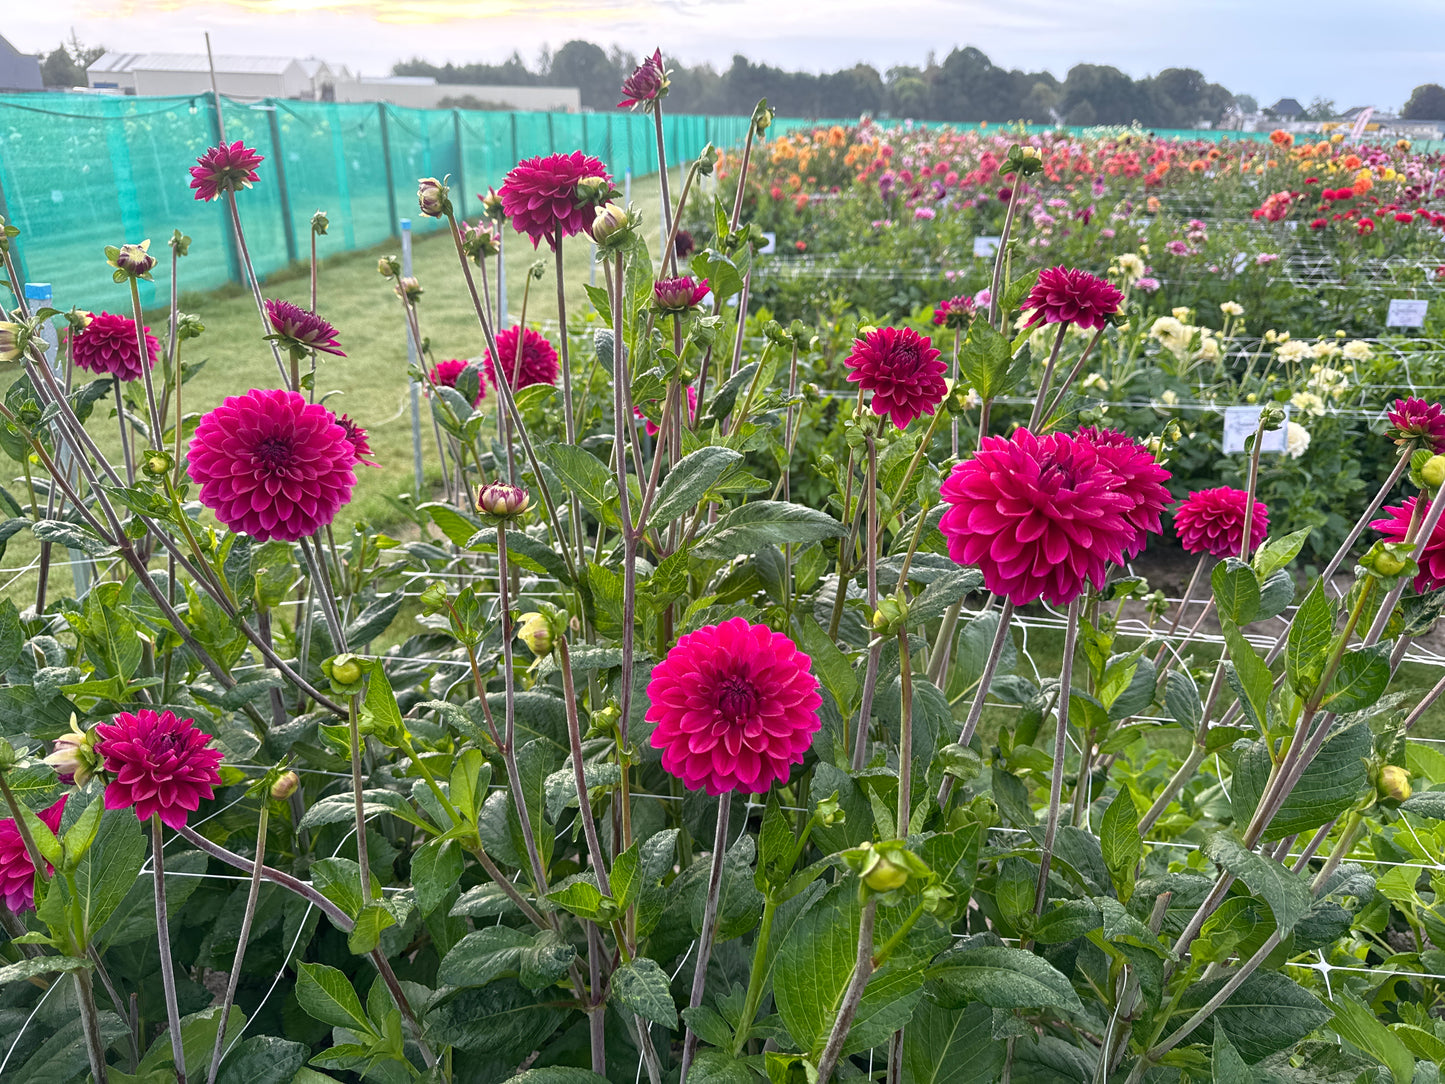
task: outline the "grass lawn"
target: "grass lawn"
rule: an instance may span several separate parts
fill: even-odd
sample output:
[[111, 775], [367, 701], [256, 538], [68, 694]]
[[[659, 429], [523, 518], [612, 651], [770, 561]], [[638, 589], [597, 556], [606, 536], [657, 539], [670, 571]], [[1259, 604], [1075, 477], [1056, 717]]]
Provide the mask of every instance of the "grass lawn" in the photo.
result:
[[[399, 238], [373, 248], [324, 258], [319, 275], [317, 311], [337, 327], [345, 359], [321, 355], [316, 385], [318, 396], [336, 391], [327, 404], [367, 428], [378, 469], [360, 466], [353, 501], [340, 515], [345, 523], [362, 520], [384, 528], [396, 515], [382, 497], [414, 490], [413, 458], [406, 339], [401, 304], [376, 269], [379, 256], [400, 252]], [[278, 387], [279, 376], [250, 293], [233, 285], [215, 292], [181, 295], [180, 310], [201, 316], [206, 333], [183, 346], [183, 361], [206, 360], [205, 368], [184, 386], [185, 411], [208, 411], [227, 397], [254, 387]], [[486, 349], [452, 244], [443, 230], [415, 239], [413, 271], [425, 290], [419, 309], [423, 336], [430, 340], [437, 359], [479, 357]], [[557, 314], [555, 259], [545, 244], [535, 253], [528, 238], [507, 228], [504, 250], [510, 318], [519, 318], [527, 270], [540, 259], [548, 268], [541, 281], [532, 281], [526, 320], [556, 326]], [[589, 281], [590, 245], [584, 236], [564, 243], [566, 302], [571, 326], [593, 309], [583, 287]], [[630, 196], [642, 215], [644, 234], [655, 257], [659, 247], [660, 196], [657, 177], [634, 179]], [[263, 295], [309, 305], [308, 271], [304, 264], [273, 275], [262, 284]], [[87, 427], [114, 462], [120, 463], [119, 435], [109, 398], [100, 402]], [[0, 581], [0, 590], [22, 609], [33, 604], [38, 580], [34, 571], [8, 571]], [[39, 546], [27, 530], [12, 538], [0, 564], [5, 570], [23, 569], [37, 557]], [[429, 486], [439, 486], [440, 474], [427, 406], [423, 403], [423, 450]], [[11, 473], [4, 485], [24, 505], [26, 489], [19, 465], [7, 460]], [[161, 290], [168, 289], [169, 251], [160, 243], [156, 281]], [[72, 590], [67, 569], [52, 571], [51, 598]], [[146, 313], [147, 323], [163, 342], [168, 313], [161, 309]], [[111, 311], [130, 313], [127, 288], [117, 285]], [[7, 386], [20, 372], [18, 364], [0, 365], [0, 386]], [[320, 238], [320, 252], [340, 233], [333, 222], [331, 237]], [[676, 194], [682, 179], [675, 171], [671, 185]], [[185, 259], [179, 273], [184, 291]]]

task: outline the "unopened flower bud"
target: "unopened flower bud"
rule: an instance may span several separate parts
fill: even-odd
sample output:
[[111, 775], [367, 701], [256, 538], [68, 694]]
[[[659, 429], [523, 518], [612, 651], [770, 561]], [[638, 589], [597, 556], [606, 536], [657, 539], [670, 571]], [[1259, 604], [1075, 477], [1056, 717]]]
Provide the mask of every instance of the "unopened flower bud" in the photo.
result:
[[1445, 484], [1445, 455], [1437, 455], [1430, 457], [1421, 469], [1421, 476], [1427, 485], [1436, 490]]
[[442, 217], [452, 210], [448, 186], [434, 177], [419, 179], [417, 196], [420, 213], [428, 217]]
[[553, 646], [553, 638], [550, 622], [544, 614], [535, 611], [522, 614], [516, 635], [527, 646], [534, 656], [540, 657], [550, 653]]
[[500, 242], [497, 234], [490, 224], [479, 222], [474, 226], [463, 223], [459, 228], [464, 253], [479, 263], [484, 259], [494, 256], [500, 251]]
[[424, 291], [417, 278], [413, 276], [399, 277], [394, 289], [398, 296], [413, 304], [419, 300]]
[[150, 242], [148, 238], [139, 244], [127, 244], [119, 247], [115, 255], [109, 262], [124, 276], [139, 278], [146, 278], [155, 265], [157, 260], [147, 252]]
[[171, 455], [163, 450], [155, 449], [148, 450], [142, 463], [142, 472], [147, 478], [158, 479], [167, 476], [171, 471], [174, 464]]
[[607, 202], [614, 193], [614, 189], [609, 179], [604, 176], [589, 176], [581, 178], [577, 183], [575, 200], [578, 206], [595, 205]]
[[477, 509], [484, 514], [499, 517], [511, 517], [519, 515], [526, 510], [530, 503], [529, 492], [523, 487], [497, 481], [481, 488], [477, 500]]
[[763, 101], [755, 110], [752, 120], [756, 131], [760, 135], [766, 132], [773, 122], [775, 115], [775, 111], [768, 107]]
[[280, 800], [286, 800], [296, 791], [300, 784], [299, 775], [293, 771], [287, 771], [274, 782], [270, 789], [270, 794], [273, 799]]
[[866, 885], [875, 892], [887, 892], [901, 887], [906, 884], [909, 877], [908, 869], [880, 852], [874, 851], [863, 874], [863, 879]]
[[487, 195], [478, 195], [482, 206], [484, 215], [496, 222], [500, 223], [506, 219], [506, 214], [501, 196], [493, 189], [489, 188]]
[[17, 360], [23, 352], [22, 342], [23, 326], [12, 322], [0, 322], [0, 361], [8, 362]]
[[378, 273], [385, 279], [394, 278], [400, 276], [400, 263], [396, 256], [390, 255], [379, 258], [377, 266]]
[[1413, 792], [1410, 780], [1411, 773], [1407, 769], [1394, 765], [1386, 765], [1381, 770], [1379, 779], [1378, 790], [1382, 797], [1402, 802], [1409, 798]]
[[70, 731], [59, 736], [54, 743], [52, 752], [43, 760], [55, 770], [63, 783], [72, 783], [77, 786], [84, 786], [94, 775], [100, 764], [100, 759], [94, 748], [93, 736], [88, 732], [79, 729], [76, 719], [72, 714], [70, 724]]
[[319, 235], [326, 235], [329, 225], [329, 216], [322, 210], [317, 210], [313, 215], [311, 219], [311, 229], [314, 234]]
[[882, 634], [894, 634], [907, 622], [908, 606], [902, 597], [894, 595], [880, 599], [871, 619], [872, 628]]
[[597, 244], [602, 245], [628, 228], [630, 223], [626, 210], [615, 204], [607, 203], [596, 208], [591, 226], [591, 236]]
[[358, 684], [364, 675], [361, 662], [354, 654], [344, 653], [323, 662], [323, 670], [334, 685], [345, 687]]

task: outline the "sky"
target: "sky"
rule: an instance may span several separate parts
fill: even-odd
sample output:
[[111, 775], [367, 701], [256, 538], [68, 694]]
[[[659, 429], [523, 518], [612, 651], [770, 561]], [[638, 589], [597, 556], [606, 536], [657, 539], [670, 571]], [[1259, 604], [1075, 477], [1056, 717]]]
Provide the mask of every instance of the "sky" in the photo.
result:
[[1334, 100], [1341, 109], [1357, 104], [1397, 109], [1421, 82], [1445, 82], [1445, 0], [1399, 0], [1374, 8], [1354, 0], [968, 0], [480, 0], [55, 0], [23, 4], [10, 0], [0, 6], [0, 33], [26, 52], [49, 51], [73, 28], [83, 41], [125, 51], [203, 51], [202, 31], [210, 31], [217, 53], [316, 56], [374, 75], [387, 74], [395, 61], [416, 56], [436, 62], [500, 61], [516, 49], [531, 63], [542, 49], [577, 37], [641, 54], [657, 46], [681, 61], [726, 67], [735, 52], [780, 67], [821, 71], [867, 62], [882, 71], [895, 64], [923, 64], [930, 48], [941, 58], [954, 46], [978, 46], [999, 66], [1049, 70], [1061, 78], [1075, 62], [1111, 64], [1138, 78], [1167, 67], [1193, 67], [1237, 93], [1252, 93], [1264, 105], [1286, 95], [1307, 103], [1317, 95]]

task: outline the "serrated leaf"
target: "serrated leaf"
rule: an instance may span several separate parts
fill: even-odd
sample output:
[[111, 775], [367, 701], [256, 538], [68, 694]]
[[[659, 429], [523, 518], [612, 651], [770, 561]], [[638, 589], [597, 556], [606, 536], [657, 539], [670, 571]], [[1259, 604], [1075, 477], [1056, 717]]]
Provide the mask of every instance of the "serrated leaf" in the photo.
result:
[[729, 469], [742, 462], [742, 454], [727, 448], [706, 446], [681, 458], [659, 485], [655, 502], [649, 516], [650, 522], [663, 525], [692, 510]]
[[996, 1009], [1056, 1007], [1069, 1011], [1082, 1011], [1083, 1006], [1068, 979], [1043, 958], [1025, 950], [999, 945], [980, 944], [966, 946], [946, 952], [936, 960], [930, 969], [930, 975], [946, 994], [948, 1003], [955, 1005], [978, 1002]]
[[1285, 672], [1292, 689], [1302, 698], [1310, 698], [1322, 678], [1334, 632], [1334, 611], [1324, 592], [1323, 581], [1317, 578], [1291, 621], [1285, 655]]
[[1121, 901], [1127, 902], [1132, 894], [1136, 868], [1143, 856], [1143, 842], [1139, 830], [1138, 812], [1128, 788], [1122, 787], [1106, 810], [1100, 828], [1100, 842], [1105, 864]]
[[323, 964], [300, 962], [297, 966], [297, 979], [294, 989], [297, 1002], [306, 1013], [317, 1020], [335, 1027], [343, 1027], [368, 1036], [376, 1037], [371, 1024], [351, 983], [341, 971]]
[[623, 1007], [649, 1021], [674, 1029], [677, 1024], [676, 1008], [670, 993], [668, 977], [655, 960], [639, 956], [621, 965], [612, 975], [611, 992]]
[[1279, 862], [1251, 851], [1230, 833], [1221, 831], [1209, 837], [1203, 847], [1204, 854], [1244, 882], [1252, 892], [1269, 904], [1279, 931], [1284, 936], [1310, 908], [1313, 898], [1306, 878], [1290, 871]]
[[1249, 624], [1258, 615], [1260, 604], [1260, 585], [1253, 568], [1236, 558], [1226, 558], [1214, 567], [1211, 574], [1211, 583], [1219, 614], [1241, 626]]
[[726, 560], [742, 554], [753, 553], [765, 546], [809, 542], [838, 537], [846, 533], [843, 525], [825, 512], [794, 503], [775, 501], [756, 501], [733, 509], [724, 514], [695, 545], [693, 551], [696, 556], [710, 560]]

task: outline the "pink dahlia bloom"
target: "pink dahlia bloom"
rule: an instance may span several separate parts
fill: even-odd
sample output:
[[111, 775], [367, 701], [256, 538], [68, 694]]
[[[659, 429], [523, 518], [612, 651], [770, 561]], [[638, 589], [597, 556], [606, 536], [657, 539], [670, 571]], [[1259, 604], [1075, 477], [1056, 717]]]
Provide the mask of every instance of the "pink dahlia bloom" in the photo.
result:
[[846, 363], [850, 370], [847, 380], [873, 392], [871, 407], [876, 414], [889, 416], [897, 428], [902, 429], [921, 414], [932, 415], [948, 391], [944, 378], [947, 367], [929, 338], [909, 328], [882, 327], [874, 330], [855, 342]]
[[621, 88], [624, 98], [618, 104], [619, 109], [652, 104], [666, 95], [669, 83], [659, 47], [652, 56], [645, 58], [623, 82]]
[[295, 348], [303, 352], [313, 350], [343, 357], [345, 353], [339, 349], [336, 328], [318, 315], [295, 304], [282, 300], [266, 299], [264, 305], [268, 321], [274, 332], [277, 341], [287, 349]]
[[934, 309], [932, 321], [934, 325], [959, 330], [967, 328], [979, 308], [972, 296], [958, 296], [938, 302]]
[[[496, 334], [496, 347], [503, 360], [504, 370], [512, 392], [538, 383], [555, 384], [558, 376], [558, 354], [550, 342], [539, 332], [517, 325]], [[497, 376], [493, 358], [489, 350], [483, 358], [483, 368], [494, 387], [497, 383]], [[520, 359], [518, 357], [518, 345], [519, 337], [522, 345]]]
[[[432, 383], [438, 386], [455, 388], [460, 375], [467, 367], [470, 362], [460, 359], [448, 359], [434, 364], [428, 373]], [[479, 380], [476, 394], [471, 405], [476, 408], [485, 397], [485, 380]]]
[[229, 529], [248, 534], [259, 541], [300, 539], [331, 523], [339, 509], [352, 498], [356, 453], [346, 431], [324, 405], [307, 403], [303, 396], [290, 390], [252, 390], [243, 395], [230, 397], [201, 419], [188, 450], [188, 474], [200, 487], [200, 499]]
[[799, 764], [821, 724], [819, 683], [810, 670], [811, 661], [787, 636], [737, 616], [721, 624], [705, 627], [681, 637], [666, 657], [653, 668], [647, 692], [650, 703], [645, 718], [655, 725], [650, 744], [661, 751], [663, 768], [680, 779], [689, 790], [705, 789], [712, 796], [732, 791], [761, 793], [789, 777], [792, 764]]
[[[13, 912], [22, 912], [34, 908], [34, 882], [35, 868], [14, 819], [0, 820], [0, 900]], [[68, 794], [37, 815], [39, 819], [53, 832], [58, 831]], [[53, 868], [47, 863], [46, 874], [53, 873]]]
[[611, 181], [601, 161], [578, 150], [570, 154], [557, 154], [523, 160], [507, 174], [500, 192], [503, 210], [517, 232], [528, 234], [536, 248], [544, 238], [555, 251], [558, 241], [558, 230], [565, 237], [583, 232], [593, 219], [594, 199], [579, 193], [579, 183], [585, 178], [600, 178], [610, 191]]
[[1439, 454], [1445, 447], [1445, 415], [1440, 404], [1433, 404], [1417, 398], [1397, 399], [1392, 409], [1387, 414], [1390, 425], [1388, 432], [1398, 445], [1415, 445]]
[[[1436, 527], [1419, 558], [1420, 570], [1413, 582], [1416, 592], [1422, 594], [1445, 586], [1445, 522]], [[1371, 522], [1370, 526], [1383, 534], [1386, 541], [1403, 543], [1414, 511], [1417, 498], [1409, 496], [1399, 506], [1388, 506], [1382, 509], [1385, 517]], [[1422, 520], [1428, 514], [1430, 506], [1427, 501], [1421, 511]]]
[[[86, 328], [73, 336], [71, 345], [73, 361], [80, 367], [94, 373], [115, 377], [126, 382], [142, 378], [143, 374], [134, 320], [122, 316], [103, 312], [93, 315]], [[147, 353], [146, 368], [153, 368], [158, 357], [160, 346], [148, 327], [144, 331]]]
[[380, 464], [368, 458], [372, 453], [369, 443], [368, 431], [343, 413], [335, 419], [345, 432], [348, 441], [352, 447], [356, 462], [372, 467], [380, 467]]
[[1129, 483], [1091, 440], [1059, 433], [1038, 437], [1022, 427], [1010, 437], [987, 436], [976, 456], [956, 466], [941, 487], [941, 495], [951, 506], [939, 521], [953, 561], [981, 569], [987, 589], [1019, 605], [1042, 598], [1054, 606], [1067, 605], [1085, 590], [1087, 582], [1102, 587], [1109, 563], [1120, 563], [1140, 531], [1131, 519], [1139, 502]]
[[[1207, 553], [1218, 558], [1239, 557], [1242, 551], [1246, 492], [1229, 486], [1191, 492], [1177, 507], [1174, 514], [1175, 531], [1185, 552], [1196, 554]], [[1251, 552], [1263, 542], [1268, 530], [1268, 508], [1256, 499], [1251, 523], [1249, 548]]]
[[1134, 537], [1125, 548], [1123, 556], [1127, 559], [1137, 557], [1145, 547], [1148, 534], [1162, 533], [1162, 513], [1173, 497], [1164, 484], [1172, 477], [1171, 472], [1159, 464], [1149, 449], [1121, 431], [1086, 427], [1075, 432], [1074, 437], [1093, 444], [1101, 460], [1111, 467], [1122, 481], [1121, 491], [1134, 500], [1134, 505], [1126, 517], [1134, 530]]
[[[656, 436], [661, 428], [643, 413], [639, 406], [634, 406], [634, 415], [638, 420], [643, 422], [647, 435]], [[697, 410], [697, 394], [695, 386], [689, 385], [686, 390], [690, 421], [695, 421]]]
[[653, 287], [654, 304], [660, 311], [668, 313], [683, 313], [696, 308], [709, 293], [709, 287], [706, 279], [698, 280], [689, 275], [675, 278], [658, 280]]
[[141, 708], [136, 714], [120, 713], [110, 723], [96, 725], [97, 746], [110, 780], [104, 792], [105, 809], [133, 808], [142, 823], [157, 815], [164, 824], [176, 830], [185, 826], [188, 815], [197, 809], [201, 800], [213, 798], [213, 788], [221, 782], [217, 768], [224, 756], [219, 750], [208, 748], [214, 738], [198, 729], [193, 719], [180, 719], [170, 710], [161, 713]]
[[190, 187], [195, 190], [195, 199], [202, 201], [212, 201], [225, 191], [238, 191], [259, 180], [255, 168], [265, 159], [238, 140], [233, 143], [211, 147], [197, 159], [197, 165], [190, 169], [191, 178]]
[[1024, 311], [1033, 311], [1028, 327], [1044, 323], [1073, 323], [1082, 328], [1098, 329], [1104, 327], [1109, 317], [1117, 313], [1123, 297], [1121, 291], [1108, 282], [1082, 270], [1058, 266], [1042, 270], [1034, 287], [1020, 307]]

